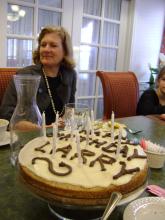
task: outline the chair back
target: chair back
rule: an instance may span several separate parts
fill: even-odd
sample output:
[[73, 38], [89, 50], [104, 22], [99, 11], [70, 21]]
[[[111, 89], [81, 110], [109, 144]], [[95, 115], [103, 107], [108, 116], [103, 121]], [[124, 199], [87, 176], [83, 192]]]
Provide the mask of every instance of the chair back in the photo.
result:
[[9, 82], [14, 74], [16, 74], [16, 73], [19, 68], [0, 68], [0, 105], [1, 105], [2, 100], [7, 87], [9, 83]]
[[136, 110], [137, 104], [139, 97], [139, 87], [138, 82], [136, 76], [133, 72], [109, 72], [97, 71], [96, 75], [100, 78], [102, 84], [103, 92], [104, 113], [103, 119], [110, 119], [112, 111], [114, 111], [115, 115], [116, 118], [123, 117], [135, 116], [136, 114]]

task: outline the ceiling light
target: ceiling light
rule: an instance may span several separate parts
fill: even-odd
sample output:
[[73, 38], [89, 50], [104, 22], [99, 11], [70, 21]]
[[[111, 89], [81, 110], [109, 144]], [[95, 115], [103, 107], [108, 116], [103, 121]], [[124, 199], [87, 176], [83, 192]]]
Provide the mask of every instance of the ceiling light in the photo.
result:
[[19, 6], [17, 5], [11, 5], [11, 10], [15, 12], [18, 12], [19, 10]]
[[20, 9], [18, 13], [20, 17], [24, 17], [26, 13], [25, 10], [21, 9], [21, 11]]
[[19, 19], [19, 15], [18, 14], [8, 13], [7, 18], [8, 21], [13, 21], [11, 22], [16, 21]]

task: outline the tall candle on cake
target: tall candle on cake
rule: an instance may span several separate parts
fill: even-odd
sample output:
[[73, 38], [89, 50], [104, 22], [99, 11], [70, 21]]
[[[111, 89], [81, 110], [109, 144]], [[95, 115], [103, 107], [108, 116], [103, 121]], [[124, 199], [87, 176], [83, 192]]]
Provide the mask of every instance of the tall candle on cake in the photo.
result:
[[80, 136], [78, 130], [75, 131], [76, 139], [76, 143], [78, 158], [78, 162], [81, 167], [82, 164], [82, 159], [81, 155], [80, 142]]
[[57, 110], [56, 117], [56, 121], [58, 127], [59, 115], [58, 111]]
[[45, 113], [43, 111], [42, 116], [42, 128], [43, 136], [46, 137], [46, 126], [45, 117]]
[[114, 113], [112, 110], [111, 119], [111, 134], [112, 142], [114, 142], [114, 116], [115, 118]]
[[74, 128], [74, 113], [75, 115], [74, 111], [74, 107], [71, 112], [70, 127], [71, 125], [71, 142], [73, 142]]
[[94, 136], [94, 113], [92, 109], [91, 111], [91, 131], [92, 139]]
[[87, 118], [86, 132], [86, 146], [90, 145], [89, 144], [89, 138], [91, 127], [91, 123], [89, 115]]
[[57, 146], [57, 140], [58, 136], [57, 133], [58, 131], [57, 126], [58, 128], [57, 123], [53, 123], [53, 137], [52, 150], [52, 154], [54, 158]]
[[118, 159], [120, 153], [121, 145], [122, 133], [122, 129], [120, 126], [119, 129], [118, 140], [116, 154], [116, 158]]

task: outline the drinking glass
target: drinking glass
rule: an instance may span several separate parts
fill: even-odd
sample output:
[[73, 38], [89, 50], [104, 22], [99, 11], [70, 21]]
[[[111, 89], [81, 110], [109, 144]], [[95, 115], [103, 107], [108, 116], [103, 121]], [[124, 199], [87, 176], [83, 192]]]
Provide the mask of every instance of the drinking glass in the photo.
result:
[[[65, 128], [67, 129], [71, 129], [71, 123], [73, 123], [73, 129], [83, 130], [86, 126], [87, 121], [87, 117], [89, 114], [89, 109], [88, 105], [79, 103], [69, 103], [65, 105], [65, 113], [64, 117], [65, 121]], [[73, 120], [72, 122], [72, 115], [74, 111], [74, 115]]]

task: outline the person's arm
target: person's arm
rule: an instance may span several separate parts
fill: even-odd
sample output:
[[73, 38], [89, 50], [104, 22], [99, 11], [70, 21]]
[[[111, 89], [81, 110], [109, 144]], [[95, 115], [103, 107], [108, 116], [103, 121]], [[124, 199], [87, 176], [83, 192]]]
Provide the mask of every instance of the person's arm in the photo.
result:
[[17, 103], [17, 95], [13, 79], [12, 78], [5, 92], [0, 108], [0, 118], [2, 118], [6, 119], [10, 121], [11, 118]]
[[158, 97], [157, 96], [155, 92], [151, 91], [148, 91], [144, 92], [139, 100], [137, 107], [137, 114], [140, 115], [158, 114], [162, 114], [165, 113], [165, 106], [161, 106], [159, 103]]

